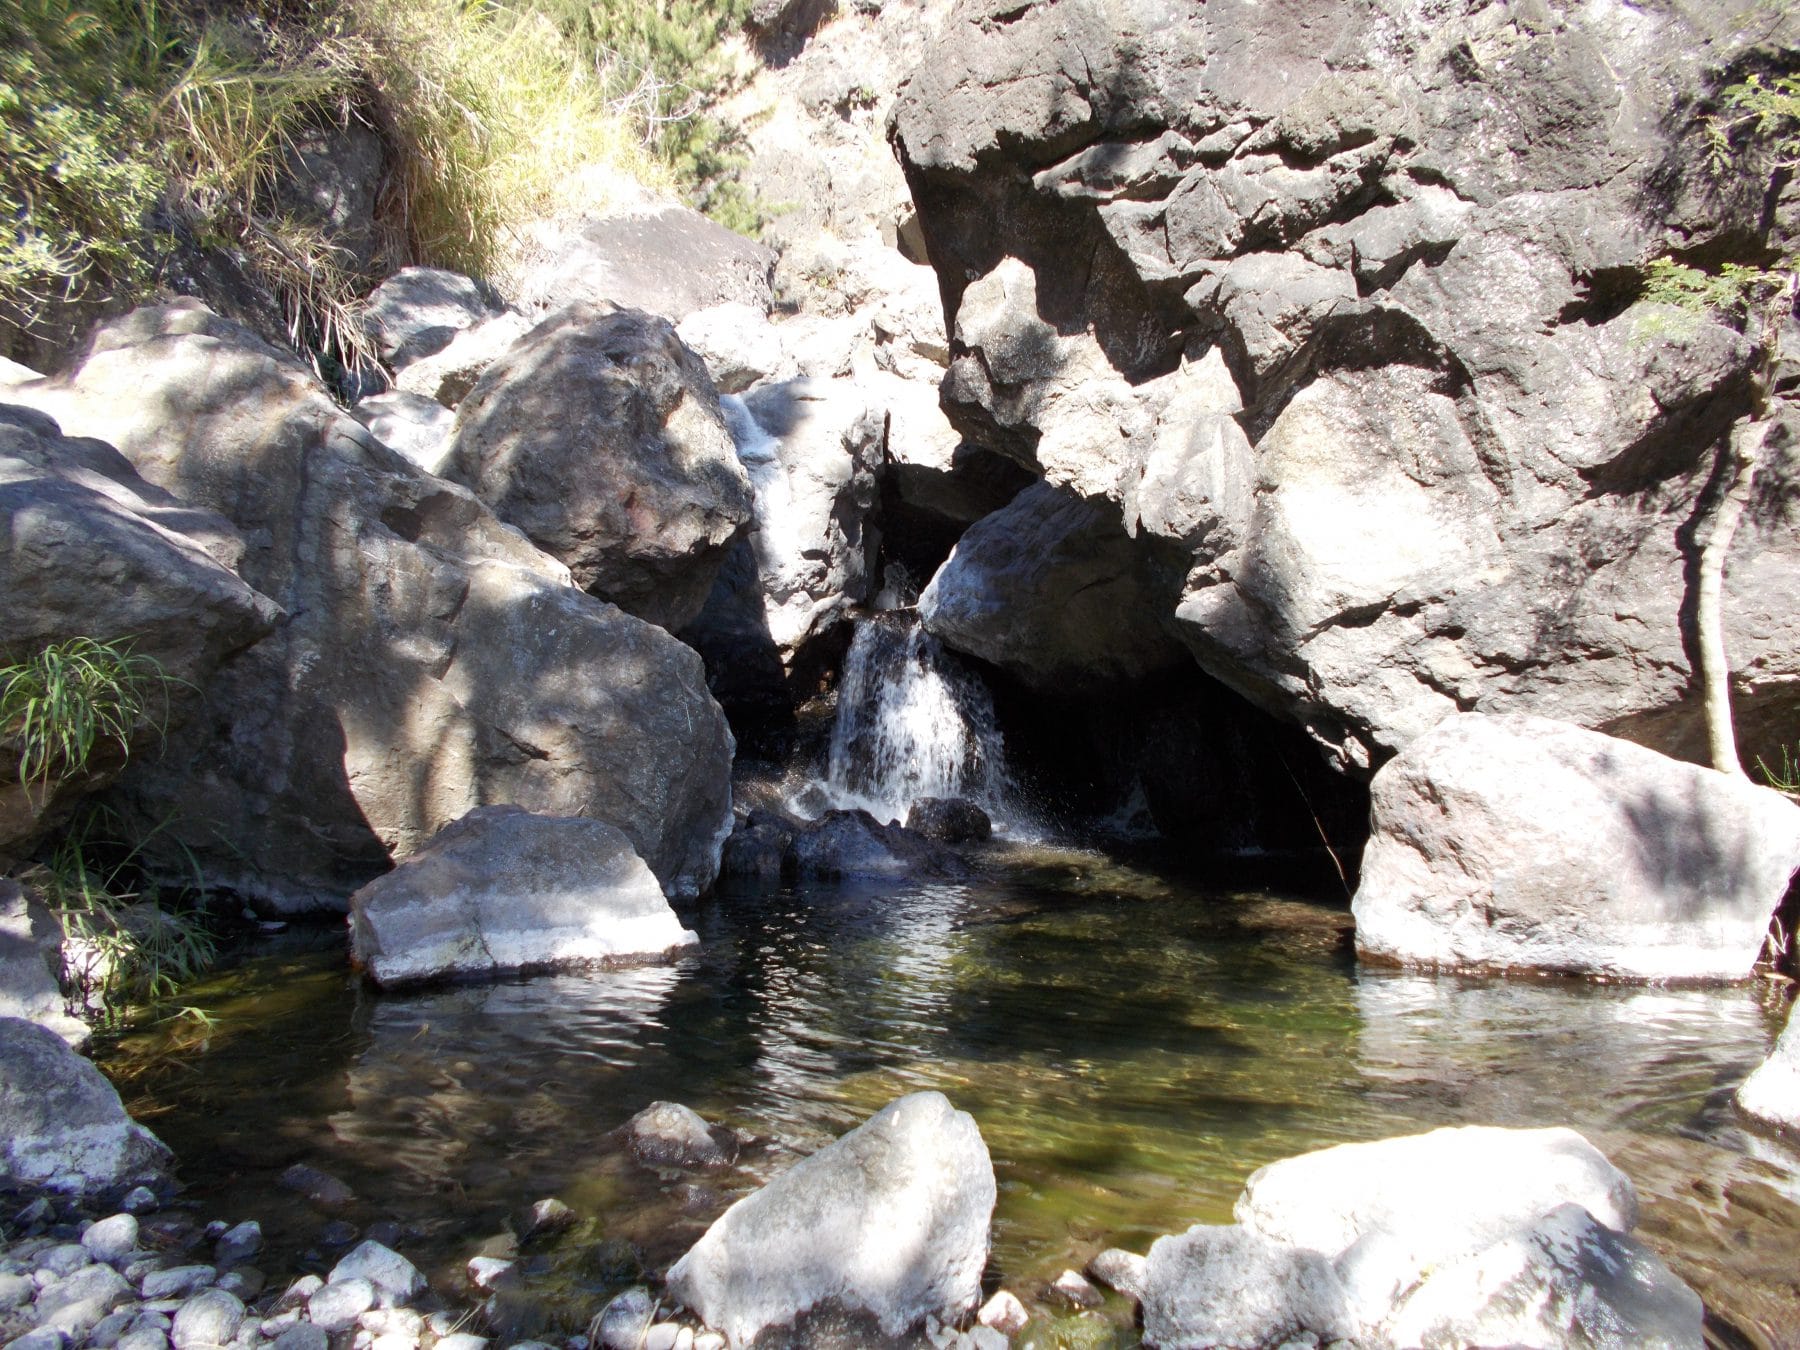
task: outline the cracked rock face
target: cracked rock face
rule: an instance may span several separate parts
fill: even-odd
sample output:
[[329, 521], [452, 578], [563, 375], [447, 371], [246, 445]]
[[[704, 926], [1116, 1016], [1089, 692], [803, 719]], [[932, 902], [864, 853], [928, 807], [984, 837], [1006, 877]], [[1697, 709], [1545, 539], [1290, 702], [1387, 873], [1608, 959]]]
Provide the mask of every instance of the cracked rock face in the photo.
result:
[[[1642, 301], [1642, 267], [1667, 252], [1751, 258], [1789, 238], [1788, 209], [1765, 207], [1754, 153], [1725, 181], [1707, 173], [1702, 119], [1716, 90], [1799, 37], [1794, 21], [1739, 2], [1639, 10], [1568, 3], [1480, 4], [1452, 15], [1384, 0], [1283, 3], [1061, 0], [1019, 7], [963, 0], [902, 94], [890, 124], [942, 289], [953, 342], [942, 398], [961, 435], [1082, 496], [1116, 504], [1129, 536], [1167, 577], [1152, 617], [1211, 674], [1311, 732], [1343, 765], [1369, 770], [1454, 711], [1527, 712], [1569, 720], [1691, 758], [1703, 750], [1687, 642], [1689, 579], [1723, 431], [1748, 411], [1757, 344], [1732, 328]], [[1800, 581], [1794, 429], [1783, 420], [1731, 555], [1726, 604], [1742, 745], [1753, 755], [1800, 734], [1800, 618], [1785, 599]]]
[[[276, 632], [218, 670], [200, 711], [155, 760], [134, 765], [122, 785], [162, 837], [194, 858], [207, 878], [275, 910], [342, 909], [349, 894], [476, 806], [505, 801], [542, 813], [603, 819], [621, 830], [669, 894], [695, 893], [711, 884], [731, 821], [728, 775], [733, 742], [695, 654], [665, 633], [577, 590], [567, 569], [499, 520], [467, 490], [421, 471], [332, 404], [305, 370], [234, 324], [191, 302], [137, 311], [102, 330], [78, 367], [26, 390], [71, 432], [110, 440], [149, 482], [231, 521], [246, 542], [239, 575], [291, 616]], [[165, 820], [168, 801], [182, 802], [180, 816]]]

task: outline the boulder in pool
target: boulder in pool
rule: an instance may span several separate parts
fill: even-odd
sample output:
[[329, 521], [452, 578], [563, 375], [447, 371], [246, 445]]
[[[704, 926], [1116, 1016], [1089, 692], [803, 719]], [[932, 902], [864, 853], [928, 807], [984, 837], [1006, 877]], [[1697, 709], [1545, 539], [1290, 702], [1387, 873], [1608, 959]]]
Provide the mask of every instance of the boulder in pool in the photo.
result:
[[1532, 716], [1467, 714], [1446, 718], [1376, 774], [1372, 788], [1372, 832], [1354, 905], [1358, 953], [1366, 958], [1439, 969], [1527, 969], [1652, 980], [1745, 979], [1759, 956], [1772, 915], [1800, 861], [1800, 808], [1773, 790], [1566, 723]]
[[377, 985], [389, 986], [452, 978], [481, 978], [511, 972], [604, 966], [661, 959], [698, 939], [678, 921], [651, 872], [619, 829], [596, 819], [536, 815], [514, 806], [478, 807], [437, 833], [418, 854], [355, 893], [350, 900], [351, 957]]
[[1741, 1110], [1765, 1123], [1800, 1131], [1800, 1019], [1795, 1018], [1790, 1010], [1789, 1019], [1770, 1056], [1739, 1088], [1736, 1099]]
[[987, 1150], [973, 1119], [935, 1091], [901, 1097], [856, 1128], [733, 1205], [671, 1269], [666, 1280], [671, 1293], [737, 1347], [749, 1345], [765, 1328], [789, 1325], [808, 1312], [860, 1315], [871, 1319], [885, 1337], [899, 1337], [931, 1318], [951, 1322], [976, 1309], [997, 1187]]

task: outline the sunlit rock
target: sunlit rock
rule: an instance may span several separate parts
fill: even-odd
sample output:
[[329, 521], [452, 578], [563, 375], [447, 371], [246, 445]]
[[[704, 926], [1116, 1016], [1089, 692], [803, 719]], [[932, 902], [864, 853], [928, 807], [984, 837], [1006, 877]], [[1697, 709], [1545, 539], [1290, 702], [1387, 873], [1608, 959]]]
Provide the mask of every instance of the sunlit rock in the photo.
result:
[[1800, 1022], [1790, 1010], [1788, 1021], [1768, 1059], [1754, 1071], [1739, 1089], [1736, 1098], [1738, 1105], [1747, 1113], [1765, 1122], [1800, 1131]]

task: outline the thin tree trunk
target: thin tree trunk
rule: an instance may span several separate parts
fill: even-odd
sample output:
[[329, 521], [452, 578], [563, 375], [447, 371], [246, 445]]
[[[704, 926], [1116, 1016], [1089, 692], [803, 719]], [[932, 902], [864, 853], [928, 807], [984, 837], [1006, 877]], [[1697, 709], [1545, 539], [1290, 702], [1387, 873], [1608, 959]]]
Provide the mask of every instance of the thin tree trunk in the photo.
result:
[[1743, 422], [1734, 427], [1726, 440], [1726, 483], [1699, 558], [1695, 612], [1698, 663], [1710, 759], [1715, 769], [1746, 778], [1737, 750], [1730, 696], [1730, 672], [1724, 632], [1723, 575], [1731, 544], [1750, 498], [1771, 424], [1768, 420]]

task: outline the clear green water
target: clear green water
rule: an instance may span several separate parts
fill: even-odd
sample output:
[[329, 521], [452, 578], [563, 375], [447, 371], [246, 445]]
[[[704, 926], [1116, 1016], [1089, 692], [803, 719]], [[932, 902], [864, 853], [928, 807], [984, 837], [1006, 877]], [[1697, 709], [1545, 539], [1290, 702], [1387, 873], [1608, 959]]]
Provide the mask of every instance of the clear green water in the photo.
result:
[[[1223, 892], [1093, 856], [1065, 856], [1017, 866], [979, 884], [808, 891], [712, 902], [697, 918], [702, 948], [672, 967], [377, 996], [348, 973], [335, 936], [275, 946], [183, 998], [217, 1019], [210, 1032], [183, 1023], [127, 1038], [109, 1056], [129, 1101], [175, 1149], [207, 1217], [261, 1217], [276, 1247], [270, 1264], [307, 1260], [325, 1217], [274, 1188], [280, 1170], [302, 1160], [346, 1180], [360, 1195], [351, 1222], [390, 1218], [412, 1230], [402, 1244], [447, 1291], [469, 1255], [504, 1246], [505, 1214], [521, 1202], [556, 1194], [582, 1214], [583, 1224], [539, 1263], [539, 1314], [570, 1326], [642, 1265], [659, 1270], [732, 1199], [905, 1091], [937, 1087], [977, 1117], [1001, 1182], [991, 1274], [1023, 1294], [1107, 1245], [1136, 1247], [1196, 1222], [1224, 1222], [1247, 1174], [1265, 1162], [1327, 1144], [1456, 1123], [1568, 1124], [1648, 1158], [1639, 1184], [1678, 1203], [1697, 1170], [1745, 1170], [1787, 1204], [1800, 1157], [1739, 1130], [1728, 1095], [1769, 1049], [1777, 1015], [1756, 988], [1672, 991], [1566, 982], [1471, 981], [1359, 969], [1350, 953], [1345, 909], [1259, 890]], [[676, 1100], [765, 1140], [728, 1173], [658, 1178], [625, 1158], [607, 1134], [654, 1099]]]

